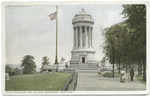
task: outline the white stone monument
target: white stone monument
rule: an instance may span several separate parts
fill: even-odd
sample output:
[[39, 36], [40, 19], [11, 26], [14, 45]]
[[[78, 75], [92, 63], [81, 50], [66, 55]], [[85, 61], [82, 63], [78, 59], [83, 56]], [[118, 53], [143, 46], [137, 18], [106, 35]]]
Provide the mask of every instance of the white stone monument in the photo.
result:
[[73, 20], [72, 21], [74, 31], [73, 36], [73, 50], [71, 52], [71, 56], [70, 65], [73, 64], [97, 64], [97, 60], [95, 60], [95, 51], [93, 49], [92, 45], [93, 35], [92, 37], [93, 31], [92, 33], [93, 28], [94, 20], [91, 15], [86, 13], [83, 8], [82, 11], [78, 14], [75, 15]]
[[[107, 54], [107, 52], [105, 56], [105, 61], [104, 66], [101, 66], [102, 69], [107, 70], [113, 70], [113, 64], [110, 63], [110, 59]], [[114, 66], [114, 70], [117, 70], [117, 67], [115, 63]]]
[[7, 73], [5, 73], [5, 80], [9, 80], [9, 74]]
[[58, 67], [59, 65], [59, 68], [65, 69], [66, 68], [65, 59], [66, 58], [61, 58], [61, 63], [60, 61]]
[[105, 60], [104, 69], [107, 70], [112, 70], [113, 68], [112, 69], [112, 64], [108, 61], [111, 59], [107, 56], [106, 55]]

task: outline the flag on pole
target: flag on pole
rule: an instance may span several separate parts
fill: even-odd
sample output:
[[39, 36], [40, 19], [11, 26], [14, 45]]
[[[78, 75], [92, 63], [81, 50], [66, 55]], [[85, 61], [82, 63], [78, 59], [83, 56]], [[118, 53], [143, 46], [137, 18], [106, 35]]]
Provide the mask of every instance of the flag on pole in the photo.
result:
[[49, 16], [51, 20], [55, 20], [57, 17], [57, 11], [55, 12], [50, 14]]

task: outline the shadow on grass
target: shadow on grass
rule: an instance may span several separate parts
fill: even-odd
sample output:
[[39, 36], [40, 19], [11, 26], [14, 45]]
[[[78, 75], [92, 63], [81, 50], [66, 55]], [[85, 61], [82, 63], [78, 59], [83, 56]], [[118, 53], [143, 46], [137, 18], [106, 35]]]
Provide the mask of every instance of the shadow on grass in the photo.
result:
[[138, 76], [138, 74], [135, 76], [137, 80], [146, 86], [146, 82], [141, 80], [144, 78], [143, 77], [143, 75]]

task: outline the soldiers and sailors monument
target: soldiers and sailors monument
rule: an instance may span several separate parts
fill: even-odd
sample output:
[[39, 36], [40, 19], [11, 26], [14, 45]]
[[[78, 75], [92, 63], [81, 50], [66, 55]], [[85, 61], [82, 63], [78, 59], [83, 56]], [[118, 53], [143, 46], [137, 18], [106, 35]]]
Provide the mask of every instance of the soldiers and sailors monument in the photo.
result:
[[86, 13], [83, 8], [82, 11], [78, 14], [76, 14], [72, 20], [73, 28], [73, 48], [71, 52], [71, 56], [70, 65], [71, 68], [75, 67], [76, 68], [82, 69], [81, 67], [85, 68], [89, 68], [94, 67], [96, 68], [97, 60], [95, 58], [95, 51], [92, 46], [92, 42], [93, 38], [92, 33], [93, 35], [93, 28], [94, 20], [91, 15]]
[[[82, 7], [82, 11], [78, 14], [76, 14], [72, 20], [73, 28], [73, 48], [71, 52], [71, 58], [69, 62], [71, 64], [67, 64], [65, 65], [70, 65], [68, 67], [68, 69], [79, 70], [77, 69], [81, 70], [80, 69], [82, 70], [87, 69], [94, 69], [98, 68], [97, 64], [97, 60], [95, 58], [95, 51], [92, 46], [93, 34], [92, 36], [93, 32], [93, 28], [94, 20], [91, 15], [86, 13]], [[45, 70], [52, 69], [56, 67], [57, 67], [57, 64], [52, 66], [46, 65], [44, 65], [43, 68]], [[65, 64], [59, 63], [58, 65], [60, 66]]]

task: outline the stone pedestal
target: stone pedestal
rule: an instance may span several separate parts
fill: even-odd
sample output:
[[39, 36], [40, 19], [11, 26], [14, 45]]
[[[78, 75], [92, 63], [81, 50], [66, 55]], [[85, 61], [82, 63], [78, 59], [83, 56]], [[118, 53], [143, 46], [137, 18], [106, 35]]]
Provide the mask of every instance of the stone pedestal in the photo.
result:
[[87, 50], [87, 51], [83, 49], [84, 50], [75, 50], [70, 53], [72, 53], [72, 57], [70, 61], [70, 64], [90, 64], [94, 63], [94, 64], [98, 62], [95, 60], [95, 51], [91, 50]]

